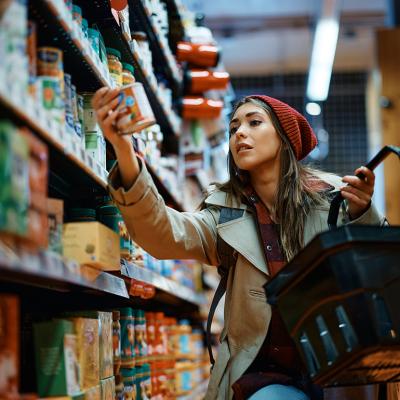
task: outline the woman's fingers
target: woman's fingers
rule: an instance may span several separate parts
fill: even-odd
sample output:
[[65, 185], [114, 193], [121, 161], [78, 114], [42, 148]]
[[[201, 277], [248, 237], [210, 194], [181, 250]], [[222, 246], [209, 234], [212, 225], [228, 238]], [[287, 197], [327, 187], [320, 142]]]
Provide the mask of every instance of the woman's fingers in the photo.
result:
[[354, 195], [357, 199], [357, 204], [361, 203], [359, 202], [367, 204], [371, 201], [371, 195], [355, 187], [351, 186], [345, 186], [341, 188], [341, 191], [342, 195], [346, 194], [350, 194], [352, 195], [348, 197], [354, 198]]
[[109, 112], [107, 116], [103, 121], [103, 125], [105, 133], [106, 131], [107, 133], [109, 129], [112, 129], [115, 122], [118, 116], [119, 112], [118, 110], [114, 110], [110, 112]]
[[97, 110], [97, 117], [99, 122], [101, 122], [106, 118], [110, 111], [114, 111], [114, 109], [118, 106], [119, 102], [119, 98], [118, 96]]
[[98, 109], [110, 102], [115, 97], [119, 94], [119, 89], [117, 88], [112, 89], [105, 87], [103, 87], [96, 92], [92, 100], [92, 104], [93, 108], [97, 110]]

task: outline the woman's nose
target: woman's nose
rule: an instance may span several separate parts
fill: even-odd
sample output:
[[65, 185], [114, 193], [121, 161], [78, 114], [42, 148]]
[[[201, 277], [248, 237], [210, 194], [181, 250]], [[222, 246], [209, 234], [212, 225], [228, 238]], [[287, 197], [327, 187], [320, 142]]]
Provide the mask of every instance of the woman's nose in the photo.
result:
[[235, 133], [236, 138], [240, 138], [247, 137], [247, 135], [245, 130], [242, 126], [240, 127], [239, 127]]

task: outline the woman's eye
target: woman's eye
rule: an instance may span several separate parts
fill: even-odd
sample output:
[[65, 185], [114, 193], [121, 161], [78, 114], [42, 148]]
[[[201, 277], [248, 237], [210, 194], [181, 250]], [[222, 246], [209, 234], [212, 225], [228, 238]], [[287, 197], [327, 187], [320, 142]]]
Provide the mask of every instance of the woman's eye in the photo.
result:
[[229, 133], [231, 137], [237, 130], [237, 127], [232, 127], [229, 129]]
[[251, 121], [250, 122], [250, 126], [256, 126], [260, 125], [262, 121], [257, 120], [253, 120]]

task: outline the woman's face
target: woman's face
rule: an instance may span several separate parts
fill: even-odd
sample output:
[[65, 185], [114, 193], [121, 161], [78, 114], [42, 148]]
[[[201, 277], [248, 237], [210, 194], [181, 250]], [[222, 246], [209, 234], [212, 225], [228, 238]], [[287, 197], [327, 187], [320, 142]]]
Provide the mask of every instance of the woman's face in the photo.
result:
[[232, 154], [234, 162], [239, 169], [251, 172], [257, 168], [264, 165], [272, 164], [279, 159], [280, 149], [282, 142], [267, 112], [261, 107], [251, 103], [246, 103], [239, 107], [233, 116], [229, 126], [230, 138], [230, 150]]

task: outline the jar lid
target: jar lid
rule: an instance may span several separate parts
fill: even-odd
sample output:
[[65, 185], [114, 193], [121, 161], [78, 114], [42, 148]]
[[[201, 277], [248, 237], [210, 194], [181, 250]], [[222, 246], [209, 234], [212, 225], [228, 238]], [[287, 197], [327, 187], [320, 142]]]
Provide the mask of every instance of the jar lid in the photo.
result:
[[121, 58], [121, 52], [119, 50], [112, 48], [107, 47], [106, 50], [107, 54], [109, 55], [113, 55], [119, 58], [120, 60]]
[[134, 73], [134, 67], [130, 64], [126, 63], [122, 63], [123, 69], [130, 71], [133, 75]]
[[91, 208], [71, 208], [68, 213], [71, 218], [82, 217], [96, 218], [96, 210]]
[[72, 9], [73, 13], [80, 13], [78, 14], [82, 15], [82, 12], [81, 7], [80, 7], [77, 5], [73, 5]]

